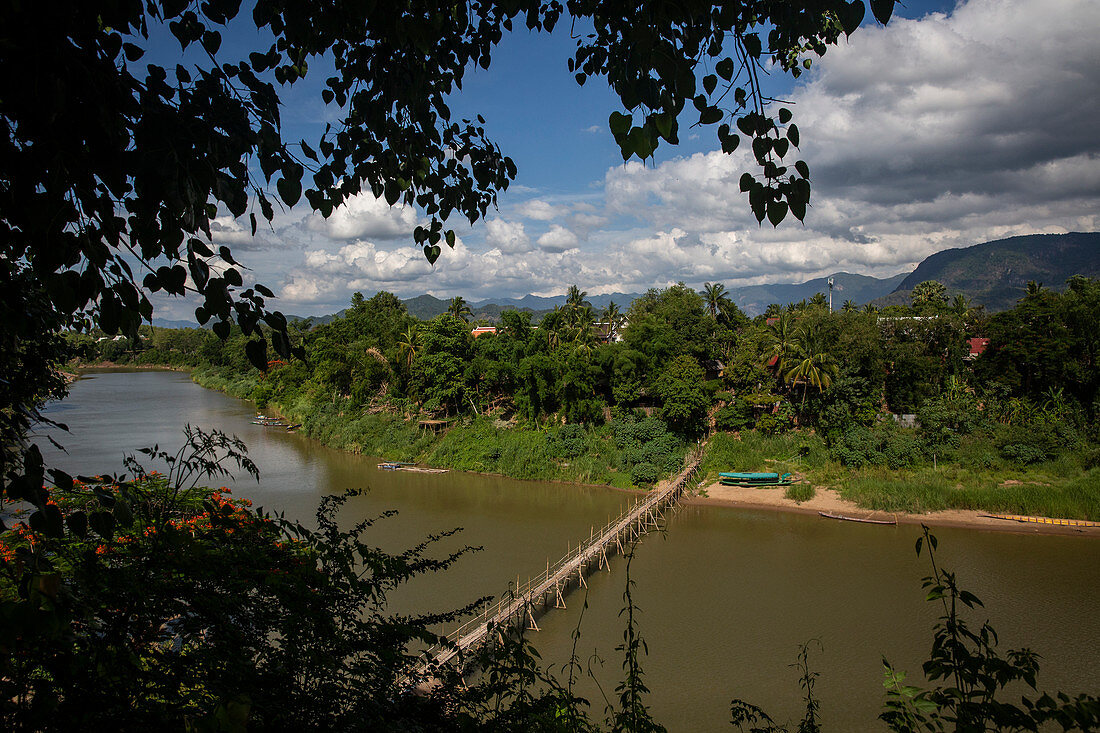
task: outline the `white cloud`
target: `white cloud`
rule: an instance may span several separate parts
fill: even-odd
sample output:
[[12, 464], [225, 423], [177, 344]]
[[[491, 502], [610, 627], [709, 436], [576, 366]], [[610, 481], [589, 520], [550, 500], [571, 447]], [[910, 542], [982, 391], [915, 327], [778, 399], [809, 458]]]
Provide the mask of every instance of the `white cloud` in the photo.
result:
[[[789, 220], [777, 231], [757, 224], [737, 183], [742, 172], [754, 169], [745, 146], [732, 156], [714, 152], [669, 160], [651, 169], [635, 163], [609, 169], [604, 182], [608, 211], [645, 220], [657, 235], [626, 246], [638, 256], [647, 245], [653, 280], [701, 277], [794, 279], [844, 268], [867, 272], [898, 271], [943, 248], [969, 245], [1014, 234], [1091, 228], [1100, 198], [1100, 139], [1094, 129], [1100, 110], [1100, 43], [1100, 3], [1078, 0], [972, 0], [949, 15], [935, 14], [920, 20], [897, 19], [885, 28], [866, 27], [819, 62], [810, 82], [790, 94], [804, 147], [788, 157], [809, 161], [814, 197], [804, 226]], [[736, 257], [721, 243], [737, 241]]]
[[[427, 291], [473, 298], [559, 292], [572, 281], [590, 292], [633, 292], [682, 280], [695, 287], [708, 280], [734, 285], [798, 280], [840, 270], [887, 276], [911, 267], [931, 253], [1017, 234], [1097, 229], [1100, 206], [1100, 138], [1093, 129], [1100, 113], [1100, 4], [1094, 0], [970, 0], [950, 14], [934, 14], [919, 20], [894, 19], [886, 28], [867, 26], [826, 54], [788, 95], [803, 144], [788, 160], [805, 159], [810, 165], [814, 197], [804, 225], [789, 219], [778, 230], [757, 224], [737, 183], [743, 171], [755, 169], [745, 144], [733, 156], [714, 151], [670, 159], [650, 168], [634, 162], [609, 168], [597, 191], [500, 203], [507, 215], [463, 231], [472, 246], [446, 250], [433, 269], [409, 242], [378, 243], [410, 232], [417, 219], [410, 210], [392, 210], [372, 198], [323, 225], [308, 220], [315, 240], [282, 291], [288, 300], [345, 304], [351, 282], [412, 296]], [[532, 221], [551, 224], [540, 237], [532, 233]], [[508, 195], [536, 193], [513, 185]]]
[[307, 216], [307, 225], [309, 229], [333, 240], [351, 240], [363, 238], [378, 239], [390, 239], [410, 235], [417, 224], [417, 215], [414, 209], [404, 205], [390, 206], [384, 199], [376, 198], [368, 191], [352, 197], [345, 204], [333, 211], [332, 215], [326, 219], [315, 213]]
[[553, 205], [541, 199], [532, 199], [517, 205], [516, 210], [518, 215], [525, 218], [544, 221], [549, 221], [560, 218], [567, 212], [567, 208]]
[[496, 248], [505, 253], [519, 253], [528, 251], [532, 249], [530, 239], [526, 233], [524, 225], [519, 222], [509, 222], [499, 218], [495, 218], [485, 221], [486, 232], [485, 239], [487, 246]]
[[543, 251], [551, 253], [559, 253], [576, 248], [579, 242], [578, 237], [570, 230], [554, 223], [548, 231], [539, 237], [537, 241], [539, 246]]

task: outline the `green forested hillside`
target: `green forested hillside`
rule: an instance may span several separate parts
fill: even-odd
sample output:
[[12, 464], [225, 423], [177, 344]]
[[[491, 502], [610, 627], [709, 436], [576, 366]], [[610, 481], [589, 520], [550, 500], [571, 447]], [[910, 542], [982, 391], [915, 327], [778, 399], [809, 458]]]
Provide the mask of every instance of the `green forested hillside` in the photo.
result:
[[1034, 281], [1054, 290], [1064, 290], [1068, 279], [1076, 274], [1091, 277], [1100, 276], [1100, 233], [1043, 234], [1026, 235], [988, 242], [970, 247], [945, 250], [929, 256], [887, 297], [876, 301], [876, 305], [908, 304], [910, 292], [919, 283], [932, 280], [942, 283], [951, 295], [962, 294], [991, 312], [1006, 311], [1016, 305], [1028, 281]]

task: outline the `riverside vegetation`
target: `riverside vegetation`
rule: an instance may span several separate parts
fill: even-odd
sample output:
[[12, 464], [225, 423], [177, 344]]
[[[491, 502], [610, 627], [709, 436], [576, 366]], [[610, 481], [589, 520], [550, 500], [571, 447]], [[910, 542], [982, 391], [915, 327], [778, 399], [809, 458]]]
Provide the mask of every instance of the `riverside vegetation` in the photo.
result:
[[[725, 297], [725, 287], [710, 283], [700, 294], [681, 285], [648, 292], [622, 314], [614, 304], [597, 314], [574, 285], [565, 305], [533, 324], [528, 313], [505, 310], [495, 333], [473, 338], [464, 299], [455, 298], [448, 313], [420, 322], [391, 293], [355, 297], [347, 314], [327, 324], [292, 323], [290, 338], [305, 351], [306, 360], [273, 361], [265, 372], [250, 365], [240, 333], [224, 341], [201, 329], [150, 329], [133, 343], [69, 334], [69, 348], [82, 361], [188, 367], [198, 383], [282, 412], [306, 433], [334, 447], [392, 459], [534, 479], [579, 481], [621, 487], [646, 487], [676, 471], [689, 447], [709, 435], [704, 469], [712, 480], [722, 470], [794, 470], [810, 483], [790, 490], [793, 499], [805, 500], [817, 485], [836, 487], [841, 496], [869, 509], [916, 512], [956, 508], [1100, 520], [1100, 447], [1097, 443], [1100, 338], [1093, 326], [1100, 318], [1100, 282], [1075, 276], [1061, 294], [1031, 282], [1014, 309], [990, 316], [960, 297], [949, 303], [941, 285], [931, 281], [915, 288], [910, 307], [856, 308], [850, 301], [831, 314], [824, 296], [771, 308], [751, 321]], [[988, 337], [988, 349], [971, 359], [968, 338]], [[446, 421], [440, 433], [417, 426], [426, 417]], [[891, 413], [916, 414], [916, 427], [898, 425]]]

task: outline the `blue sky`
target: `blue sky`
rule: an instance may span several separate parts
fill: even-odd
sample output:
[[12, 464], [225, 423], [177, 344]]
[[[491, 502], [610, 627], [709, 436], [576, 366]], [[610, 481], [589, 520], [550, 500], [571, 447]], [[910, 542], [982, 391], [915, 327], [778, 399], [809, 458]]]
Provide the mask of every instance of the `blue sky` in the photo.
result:
[[[423, 214], [362, 196], [324, 222], [302, 205], [278, 215], [273, 229], [252, 240], [246, 223], [220, 218], [213, 239], [232, 246], [256, 277], [279, 293], [284, 312], [306, 315], [339, 311], [356, 290], [480, 298], [559, 294], [574, 282], [589, 293], [634, 292], [670, 284], [793, 282], [841, 270], [883, 276], [907, 270], [935, 251], [1023, 233], [1096, 230], [1100, 187], [1095, 119], [1100, 118], [1100, 4], [1092, 0], [971, 0], [965, 4], [908, 2], [885, 29], [868, 20], [849, 42], [829, 51], [801, 80], [772, 79], [769, 92], [791, 100], [803, 139], [800, 153], [810, 164], [815, 196], [804, 226], [792, 220], [775, 229], [757, 224], [736, 184], [741, 172], [751, 168], [743, 153], [721, 154], [712, 129], [681, 131], [681, 146], [663, 146], [647, 164], [623, 163], [606, 124], [609, 113], [622, 107], [601, 79], [579, 87], [565, 65], [574, 44], [564, 23], [551, 35], [515, 31], [497, 47], [490, 71], [472, 70], [450, 105], [457, 116], [484, 115], [488, 134], [520, 167], [514, 186], [500, 197], [499, 209], [472, 228], [455, 221], [461, 244], [429, 267], [410, 237]], [[314, 87], [307, 83], [283, 95], [286, 137], [316, 140], [335, 113], [323, 107]], [[161, 317], [184, 316], [192, 307], [179, 301], [157, 304]], [[257, 39], [246, 31], [228, 37], [223, 54], [247, 46]], [[325, 78], [315, 61], [310, 75]], [[170, 45], [154, 51], [171, 57]]]

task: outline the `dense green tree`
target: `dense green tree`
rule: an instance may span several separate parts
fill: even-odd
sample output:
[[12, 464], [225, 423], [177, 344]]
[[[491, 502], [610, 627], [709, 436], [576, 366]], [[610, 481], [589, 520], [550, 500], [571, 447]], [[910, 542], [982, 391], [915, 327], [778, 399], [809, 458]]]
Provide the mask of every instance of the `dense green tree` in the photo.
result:
[[713, 319], [707, 318], [702, 298], [693, 290], [680, 283], [660, 291], [653, 288], [632, 303], [628, 315], [628, 325], [624, 331], [624, 341], [627, 347], [647, 355], [650, 378], [654, 378], [668, 362], [682, 354], [689, 354], [698, 361], [707, 358]]
[[1100, 283], [1089, 278], [1075, 277], [1070, 279], [1065, 294], [1030, 285], [1024, 296], [1013, 310], [993, 315], [988, 324], [989, 347], [976, 363], [976, 372], [984, 382], [1001, 385], [1011, 395], [1039, 401], [1052, 389], [1064, 389], [1093, 421], [1100, 410], [1100, 340], [1096, 326], [1100, 319]]
[[448, 313], [437, 317], [423, 325], [422, 345], [413, 362], [410, 388], [426, 410], [453, 414], [467, 405], [466, 365], [471, 355], [472, 339], [468, 326], [461, 320]]
[[661, 400], [661, 416], [668, 424], [670, 429], [682, 435], [693, 437], [702, 434], [706, 427], [706, 419], [709, 400], [703, 387], [705, 372], [696, 360], [687, 354], [679, 356], [666, 365], [654, 383], [654, 390]]

